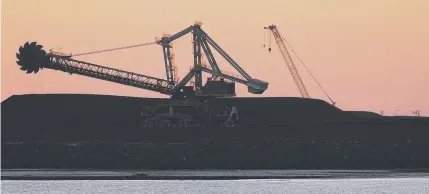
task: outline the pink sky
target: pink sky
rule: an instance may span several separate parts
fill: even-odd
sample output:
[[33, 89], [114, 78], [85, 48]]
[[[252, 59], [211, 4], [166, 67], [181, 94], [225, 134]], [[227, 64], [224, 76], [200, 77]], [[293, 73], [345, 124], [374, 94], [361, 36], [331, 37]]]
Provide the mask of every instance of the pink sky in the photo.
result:
[[[273, 40], [273, 51], [270, 55], [263, 46], [263, 27], [275, 23], [281, 32], [341, 109], [346, 110], [365, 110], [377, 112], [383, 110], [387, 114], [405, 114], [410, 115], [413, 110], [420, 109], [422, 114], [429, 116], [429, 58], [426, 54], [429, 49], [429, 1], [425, 0], [332, 0], [320, 1], [298, 0], [232, 1], [231, 0], [199, 1], [190, 0], [172, 1], [130, 0], [126, 1], [84, 0], [5, 0], [2, 5], [1, 82], [1, 95], [2, 101], [12, 95], [39, 93], [68, 93], [99, 94], [146, 97], [163, 97], [163, 95], [144, 90], [76, 75], [71, 75], [56, 71], [43, 70], [36, 74], [26, 75], [16, 64], [15, 54], [20, 46], [27, 41], [36, 41], [48, 48], [61, 48], [65, 52], [77, 53], [153, 41], [164, 33], [175, 33], [191, 25], [197, 20], [202, 21], [204, 30], [253, 77], [269, 82], [269, 89], [261, 96], [299, 96], [299, 92]], [[77, 59], [157, 77], [165, 78], [165, 74], [161, 47], [157, 45], [152, 46], [75, 58]], [[179, 68], [179, 76], [184, 77], [192, 63], [192, 55], [191, 36], [186, 36], [175, 42], [176, 63]], [[311, 97], [326, 100], [324, 95], [301, 65], [296, 60], [296, 64]], [[237, 96], [257, 96], [248, 93], [244, 86], [238, 86]], [[232, 71], [224, 62], [220, 67]]]

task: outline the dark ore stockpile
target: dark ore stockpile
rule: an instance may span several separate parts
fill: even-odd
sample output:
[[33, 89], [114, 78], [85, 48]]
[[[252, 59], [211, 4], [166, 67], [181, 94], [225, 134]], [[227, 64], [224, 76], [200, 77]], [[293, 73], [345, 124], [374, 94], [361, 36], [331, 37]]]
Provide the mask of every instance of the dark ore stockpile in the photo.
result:
[[16, 169], [21, 168], [98, 169], [406, 169], [429, 168], [429, 140], [429, 119], [425, 117], [384, 117], [374, 113], [343, 111], [321, 100], [294, 98], [230, 98], [212, 99], [207, 102], [212, 106], [227, 104], [233, 104], [237, 106], [239, 117], [239, 127], [233, 128], [210, 127], [200, 128], [142, 128], [141, 108], [150, 104], [160, 103], [164, 99], [154, 99], [112, 96], [90, 95], [21, 95], [10, 97], [1, 103], [2, 115], [2, 168]]

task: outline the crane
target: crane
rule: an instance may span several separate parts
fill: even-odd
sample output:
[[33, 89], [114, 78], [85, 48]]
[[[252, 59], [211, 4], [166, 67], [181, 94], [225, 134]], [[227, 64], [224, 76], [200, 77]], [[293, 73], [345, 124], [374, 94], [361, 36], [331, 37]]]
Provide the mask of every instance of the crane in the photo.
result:
[[[272, 25], [264, 27], [265, 30], [269, 30], [272, 34], [279, 49], [289, 70], [298, 89], [300, 93], [303, 98], [310, 98], [310, 96], [303, 82], [288, 50], [286, 46], [287, 42], [284, 37], [280, 34], [276, 25]], [[309, 73], [311, 75], [318, 85], [329, 99], [334, 106], [336, 104], [326, 92], [320, 84], [307, 68], [299, 57], [298, 57], [301, 62]], [[269, 46], [268, 51], [271, 52], [271, 34], [269, 37]], [[264, 36], [264, 48], [265, 46], [265, 34]], [[293, 49], [289, 46], [292, 50], [295, 53]]]
[[[154, 42], [145, 43], [122, 47], [76, 54], [68, 54], [52, 51], [46, 52], [43, 47], [35, 42], [27, 42], [19, 48], [19, 53], [16, 54], [17, 62], [21, 70], [27, 73], [37, 73], [43, 68], [61, 71], [72, 74], [76, 74], [130, 86], [156, 92], [170, 96], [172, 98], [186, 98], [196, 96], [235, 96], [235, 82], [243, 84], [247, 86], [250, 93], [257, 94], [262, 94], [268, 87], [268, 83], [257, 79], [253, 78], [238, 65], [205, 31], [201, 29], [202, 22], [196, 22], [195, 24], [173, 35], [165, 34]], [[105, 52], [151, 45], [155, 44], [161, 45], [163, 52], [166, 75], [166, 79], [159, 78], [121, 70], [87, 62], [74, 59], [74, 57]], [[180, 81], [177, 79], [176, 68], [174, 62], [174, 54], [172, 50], [172, 42], [188, 33], [192, 33], [193, 41], [193, 47], [194, 65], [186, 76]], [[215, 50], [223, 57], [239, 72], [240, 76], [236, 76], [225, 72], [219, 68], [212, 52], [210, 46]], [[202, 84], [202, 72], [213, 75], [204, 86]], [[209, 65], [204, 65], [201, 62], [203, 52], [207, 58]], [[194, 86], [186, 86], [192, 78], [196, 78]], [[232, 82], [216, 81], [214, 79], [220, 77], [231, 81]]]

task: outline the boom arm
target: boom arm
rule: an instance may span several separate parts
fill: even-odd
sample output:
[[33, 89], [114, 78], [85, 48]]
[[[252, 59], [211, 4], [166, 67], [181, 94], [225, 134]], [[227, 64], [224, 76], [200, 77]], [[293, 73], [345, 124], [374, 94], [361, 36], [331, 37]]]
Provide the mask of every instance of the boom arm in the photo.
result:
[[144, 89], [157, 92], [168, 95], [171, 95], [171, 89], [169, 88], [169, 84], [167, 80], [157, 78], [148, 76], [125, 71], [93, 64], [86, 62], [76, 60], [69, 57], [55, 55], [49, 54], [51, 64], [43, 67], [66, 72], [73, 74], [73, 73], [99, 79]]
[[289, 53], [285, 44], [282, 37], [278, 31], [276, 26], [274, 25], [270, 25], [272, 26], [265, 27], [265, 29], [269, 29], [272, 33], [278, 46], [281, 53], [292, 76], [297, 87], [302, 97], [306, 98], [310, 98], [310, 97], [302, 80]]
[[[239, 65], [214, 41], [201, 29], [199, 27], [198, 31], [203, 38], [203, 41], [204, 45], [207, 45], [207, 42], [212, 46], [214, 47], [216, 51], [217, 51], [233, 66], [242, 76], [248, 80], [252, 79]], [[213, 54], [209, 53], [210, 56], [213, 56], [211, 55]]]

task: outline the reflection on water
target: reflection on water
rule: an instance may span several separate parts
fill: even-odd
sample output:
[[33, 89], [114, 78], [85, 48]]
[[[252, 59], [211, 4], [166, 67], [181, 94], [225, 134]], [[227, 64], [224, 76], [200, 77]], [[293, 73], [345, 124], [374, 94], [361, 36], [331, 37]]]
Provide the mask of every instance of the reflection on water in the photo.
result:
[[50, 181], [2, 181], [1, 189], [2, 193], [77, 193], [81, 194], [88, 193], [179, 193], [277, 193], [341, 193], [341, 194], [354, 193], [429, 193], [429, 178], [366, 178], [364, 179], [288, 179], [266, 180], [165, 180], [94, 180]]

